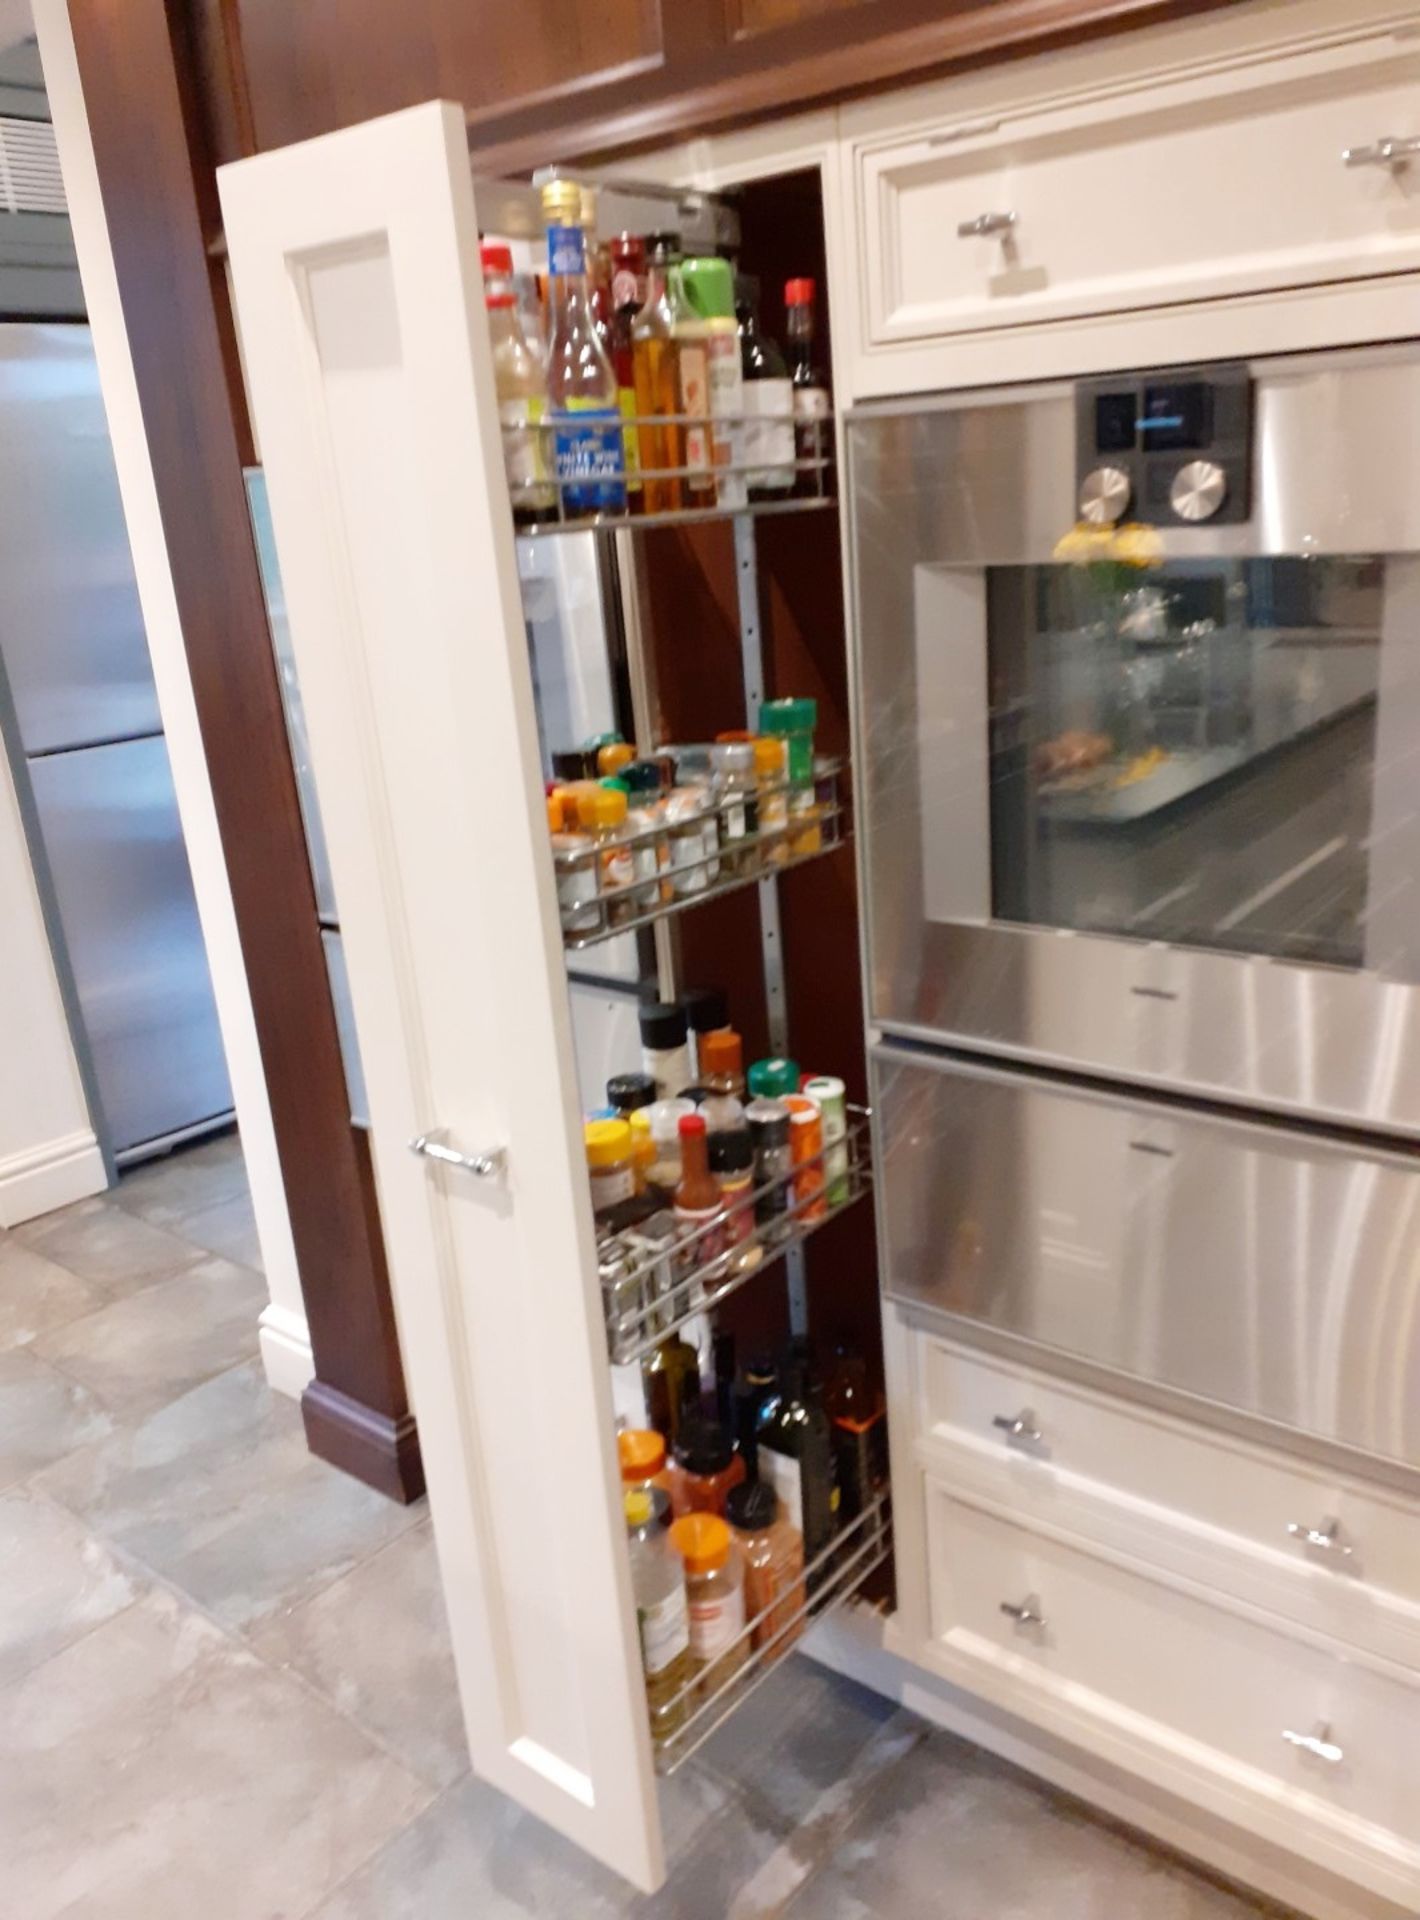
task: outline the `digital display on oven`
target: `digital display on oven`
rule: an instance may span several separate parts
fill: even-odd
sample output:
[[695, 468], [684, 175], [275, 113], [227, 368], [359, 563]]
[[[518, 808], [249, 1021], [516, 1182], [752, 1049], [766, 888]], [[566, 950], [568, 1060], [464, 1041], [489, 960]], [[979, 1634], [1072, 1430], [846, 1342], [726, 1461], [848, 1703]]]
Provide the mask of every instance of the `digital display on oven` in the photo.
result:
[[1212, 436], [1211, 391], [1204, 382], [1155, 384], [1146, 387], [1138, 426], [1143, 446], [1148, 451], [1171, 450], [1197, 450], [1209, 446]]

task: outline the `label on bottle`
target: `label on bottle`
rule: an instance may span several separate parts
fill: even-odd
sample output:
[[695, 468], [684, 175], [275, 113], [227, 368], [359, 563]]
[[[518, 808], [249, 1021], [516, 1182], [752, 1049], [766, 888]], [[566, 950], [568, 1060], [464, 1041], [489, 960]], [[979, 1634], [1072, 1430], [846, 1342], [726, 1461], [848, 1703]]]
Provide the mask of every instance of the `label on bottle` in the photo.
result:
[[740, 802], [725, 802], [722, 807], [722, 815], [726, 840], [731, 841], [746, 837], [749, 831], [746, 805]]
[[757, 490], [789, 491], [793, 486], [794, 436], [794, 402], [792, 384], [787, 377], [745, 381], [743, 411], [746, 416], [744, 457], [749, 466], [747, 477], [748, 486]]
[[541, 450], [542, 434], [532, 430], [543, 417], [545, 405], [539, 396], [505, 400], [499, 404], [500, 422], [504, 428], [503, 439], [506, 473], [513, 492], [513, 506], [532, 504], [529, 489], [545, 478], [545, 463]]
[[555, 276], [575, 276], [585, 274], [586, 268], [584, 233], [580, 226], [550, 226], [547, 230], [547, 242], [549, 274]]
[[585, 862], [569, 870], [558, 869], [557, 888], [563, 926], [566, 930], [580, 933], [597, 929], [601, 924], [601, 909], [596, 900], [596, 875], [593, 857], [589, 854]]
[[678, 1278], [682, 1279], [717, 1261], [725, 1251], [727, 1243], [727, 1223], [719, 1217], [721, 1208], [718, 1200], [716, 1206], [706, 1209], [688, 1209], [676, 1204], [674, 1211], [678, 1241], [686, 1241], [675, 1256]]
[[727, 1582], [724, 1590], [713, 1597], [701, 1596], [690, 1600], [688, 1606], [690, 1648], [694, 1659], [708, 1665], [729, 1650], [744, 1631], [745, 1621], [743, 1586], [739, 1584], [731, 1585]]
[[669, 842], [673, 892], [679, 897], [705, 890], [709, 884], [709, 872], [704, 862], [707, 850], [705, 838], [701, 831], [691, 826], [671, 834]]
[[[703, 343], [683, 340], [679, 342], [678, 360], [680, 392], [680, 411], [685, 415], [706, 418], [709, 412], [708, 357]], [[712, 442], [708, 426], [687, 426], [684, 435], [685, 465], [692, 469], [704, 469], [707, 474], [712, 464]]]
[[[623, 458], [628, 490], [633, 493], [639, 493], [641, 489], [638, 431], [634, 425], [626, 425], [622, 431]], [[620, 414], [624, 420], [632, 420], [638, 412], [634, 387], [618, 386], [618, 402]]]
[[729, 329], [712, 334], [707, 343], [707, 372], [712, 429], [712, 446], [716, 475], [718, 504], [725, 507], [743, 506], [746, 499], [746, 482], [743, 467], [743, 425], [744, 397], [738, 333]]
[[602, 887], [607, 893], [631, 886], [636, 876], [635, 866], [631, 849], [625, 846], [614, 846], [602, 852]]
[[630, 306], [638, 308], [643, 304], [641, 290], [636, 273], [629, 266], [620, 265], [612, 272], [611, 287], [612, 306], [615, 312]]
[[828, 391], [821, 387], [798, 387], [793, 390], [793, 414], [797, 421], [812, 421], [826, 419], [830, 411]]
[[625, 508], [623, 476], [623, 435], [622, 428], [599, 423], [619, 421], [619, 412], [575, 396], [566, 400], [554, 413], [553, 449], [556, 477], [561, 484], [563, 504], [569, 513], [614, 512]]
[[783, 1505], [787, 1519], [799, 1533], [803, 1534], [803, 1498], [801, 1464], [797, 1458], [780, 1453], [769, 1445], [761, 1437], [758, 1447], [758, 1467], [761, 1478], [768, 1481]]
[[690, 1645], [689, 1613], [684, 1588], [678, 1582], [664, 1597], [648, 1605], [638, 1606], [638, 1619], [645, 1672], [649, 1677], [664, 1672]]
[[635, 1193], [635, 1177], [633, 1168], [589, 1168], [589, 1181], [594, 1212], [600, 1213], [633, 1197]]

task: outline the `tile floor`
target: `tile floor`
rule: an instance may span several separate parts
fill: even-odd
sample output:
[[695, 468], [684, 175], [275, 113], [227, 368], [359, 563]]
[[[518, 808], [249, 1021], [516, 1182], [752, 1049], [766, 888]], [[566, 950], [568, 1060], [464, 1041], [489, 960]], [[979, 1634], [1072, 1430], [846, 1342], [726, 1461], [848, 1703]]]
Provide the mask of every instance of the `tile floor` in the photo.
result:
[[265, 1297], [239, 1148], [224, 1138], [131, 1174], [116, 1191], [0, 1236], [0, 1913], [34, 1920], [422, 1920], [769, 1920], [1224, 1920], [1264, 1912], [871, 1694], [794, 1657], [664, 1791], [672, 1881], [656, 1898], [640, 1897], [468, 1775], [427, 1513], [394, 1507], [306, 1454], [296, 1407], [267, 1393], [256, 1352], [256, 1318]]

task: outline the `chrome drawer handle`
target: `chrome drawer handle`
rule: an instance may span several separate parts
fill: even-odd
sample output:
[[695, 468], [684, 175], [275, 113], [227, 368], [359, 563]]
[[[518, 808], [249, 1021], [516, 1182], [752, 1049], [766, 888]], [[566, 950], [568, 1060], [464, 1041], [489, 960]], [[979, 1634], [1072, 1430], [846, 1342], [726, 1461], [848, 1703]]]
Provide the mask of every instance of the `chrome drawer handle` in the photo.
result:
[[1342, 1530], [1340, 1521], [1333, 1517], [1324, 1517], [1319, 1528], [1295, 1522], [1287, 1523], [1286, 1530], [1289, 1536], [1302, 1542], [1305, 1546], [1345, 1557], [1352, 1557], [1354, 1549], [1341, 1538]]
[[1046, 1624], [1039, 1596], [1032, 1593], [1020, 1604], [1003, 1601], [999, 1604], [1001, 1613], [1012, 1619], [1018, 1625], [1028, 1627], [1042, 1627]]
[[1420, 156], [1420, 138], [1407, 138], [1384, 136], [1368, 145], [1344, 149], [1342, 155], [1343, 164], [1349, 168], [1372, 166], [1399, 168], [1404, 166], [1413, 158]]
[[1000, 1415], [993, 1416], [992, 1423], [993, 1427], [1005, 1433], [1009, 1440], [1036, 1446], [1043, 1441], [1043, 1433], [1035, 1423], [1036, 1417], [1031, 1409], [1025, 1408], [1015, 1417]]
[[960, 222], [957, 228], [958, 238], [987, 237], [1009, 233], [1018, 223], [1018, 214], [1014, 211], [997, 212], [993, 211], [983, 213], [971, 219]]
[[1287, 1743], [1331, 1765], [1339, 1765], [1344, 1759], [1344, 1749], [1330, 1738], [1331, 1728], [1329, 1722], [1320, 1722], [1311, 1734], [1303, 1734], [1284, 1728], [1282, 1736]]
[[506, 1149], [500, 1146], [492, 1147], [466, 1154], [447, 1144], [447, 1129], [437, 1127], [415, 1137], [408, 1142], [410, 1152], [441, 1164], [457, 1168], [481, 1179], [498, 1178], [504, 1173], [506, 1165]]

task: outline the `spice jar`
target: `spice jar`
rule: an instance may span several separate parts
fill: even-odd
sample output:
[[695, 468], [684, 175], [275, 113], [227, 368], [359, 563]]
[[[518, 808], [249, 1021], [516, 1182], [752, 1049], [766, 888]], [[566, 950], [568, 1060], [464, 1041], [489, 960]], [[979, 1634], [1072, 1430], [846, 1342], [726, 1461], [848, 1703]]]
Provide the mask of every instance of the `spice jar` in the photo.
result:
[[612, 787], [594, 786], [579, 794], [578, 811], [581, 824], [592, 831], [598, 852], [599, 879], [609, 926], [621, 925], [634, 917], [637, 907], [630, 887], [636, 874], [631, 850], [625, 843], [625, 826], [627, 815], [627, 795]]
[[760, 708], [760, 728], [763, 733], [781, 739], [785, 745], [787, 778], [791, 787], [813, 786], [813, 736], [817, 721], [817, 703], [812, 697], [795, 697], [766, 702]]
[[649, 1183], [670, 1193], [681, 1179], [682, 1165], [679, 1130], [680, 1118], [695, 1112], [694, 1103], [687, 1099], [678, 1098], [661, 1100], [645, 1110], [654, 1146], [654, 1158], [648, 1170]]
[[626, 1115], [631, 1134], [633, 1167], [637, 1194], [644, 1194], [652, 1184], [652, 1171], [656, 1158], [656, 1145], [651, 1132], [648, 1108], [638, 1107]]
[[746, 1090], [743, 1062], [743, 1044], [740, 1034], [728, 1027], [697, 1035], [698, 1064], [704, 1081], [717, 1089], [727, 1091], [742, 1099]]
[[746, 1468], [729, 1435], [717, 1422], [688, 1416], [682, 1423], [674, 1447], [676, 1479], [672, 1492], [674, 1510], [678, 1515], [695, 1512], [723, 1514], [729, 1490], [746, 1479]]
[[763, 1258], [762, 1249], [753, 1239], [754, 1211], [752, 1196], [754, 1181], [754, 1145], [747, 1126], [742, 1122], [738, 1127], [715, 1132], [709, 1135], [709, 1167], [719, 1182], [719, 1199], [726, 1216], [722, 1231], [728, 1256], [725, 1263], [729, 1272], [744, 1273], [758, 1265]]
[[557, 791], [547, 798], [547, 814], [552, 846], [561, 924], [565, 932], [584, 936], [599, 932], [603, 923], [603, 910], [598, 895], [596, 848], [591, 835], [567, 829], [565, 795]]
[[761, 1240], [771, 1242], [781, 1239], [789, 1229], [790, 1179], [792, 1164], [790, 1133], [791, 1119], [788, 1108], [781, 1100], [761, 1098], [751, 1101], [744, 1111], [754, 1149], [755, 1220]]
[[632, 1198], [635, 1192], [635, 1176], [630, 1126], [622, 1119], [596, 1119], [584, 1124], [584, 1139], [594, 1215], [601, 1216], [624, 1201]]
[[814, 1076], [804, 1082], [801, 1093], [818, 1107], [822, 1121], [826, 1196], [830, 1205], [841, 1204], [849, 1195], [849, 1159], [846, 1144], [847, 1125], [845, 1084], [841, 1079], [831, 1076]]
[[668, 1468], [666, 1446], [663, 1436], [653, 1429], [626, 1429], [617, 1434], [618, 1462], [623, 1489], [629, 1491], [640, 1489], [648, 1491], [659, 1489], [668, 1495], [673, 1476]]
[[761, 859], [764, 865], [781, 865], [787, 857], [788, 785], [786, 748], [782, 739], [769, 735], [762, 735], [753, 742], [756, 786], [756, 807]]
[[669, 854], [661, 802], [661, 771], [655, 762], [642, 759], [623, 765], [619, 776], [628, 789], [627, 833], [630, 840], [637, 883], [636, 896], [639, 911], [645, 911], [671, 897], [668, 876]]
[[670, 884], [673, 895], [678, 898], [689, 897], [706, 890], [718, 873], [718, 833], [710, 794], [707, 789], [678, 786], [669, 792], [662, 803], [667, 832]]
[[692, 1079], [687, 1012], [681, 1002], [657, 1002], [642, 1003], [638, 1011], [643, 1071], [653, 1079], [658, 1094], [662, 1100], [677, 1096]]
[[786, 1097], [784, 1104], [789, 1109], [791, 1161], [794, 1169], [793, 1188], [793, 1208], [795, 1216], [801, 1223], [810, 1224], [826, 1218], [823, 1124], [819, 1109], [811, 1099], [797, 1094]]
[[789, 794], [786, 857], [795, 859], [820, 852], [823, 847], [822, 812], [814, 787], [792, 787]]
[[778, 1658], [803, 1631], [802, 1612], [808, 1599], [804, 1582], [804, 1545], [801, 1533], [792, 1524], [771, 1484], [758, 1481], [737, 1486], [728, 1496], [726, 1516], [745, 1568], [745, 1607], [753, 1647], [773, 1646], [770, 1658]]
[[746, 1636], [742, 1562], [732, 1550], [731, 1532], [725, 1521], [716, 1514], [692, 1513], [674, 1521], [670, 1530], [670, 1544], [684, 1563], [692, 1671], [697, 1675], [695, 1697], [709, 1699], [741, 1669], [751, 1650]]
[[747, 1081], [749, 1093], [756, 1098], [779, 1099], [799, 1090], [800, 1071], [796, 1062], [786, 1057], [768, 1057], [752, 1064], [748, 1072]]
[[616, 1113], [629, 1116], [632, 1111], [652, 1105], [658, 1096], [655, 1078], [645, 1071], [612, 1076], [606, 1084], [607, 1100]]
[[616, 740], [599, 747], [596, 754], [596, 766], [598, 774], [602, 776], [617, 775], [636, 758], [635, 749], [624, 741]]
[[747, 743], [715, 744], [711, 752], [719, 817], [723, 870], [730, 875], [742, 877], [760, 870], [760, 853], [756, 838], [758, 830], [754, 747]]

